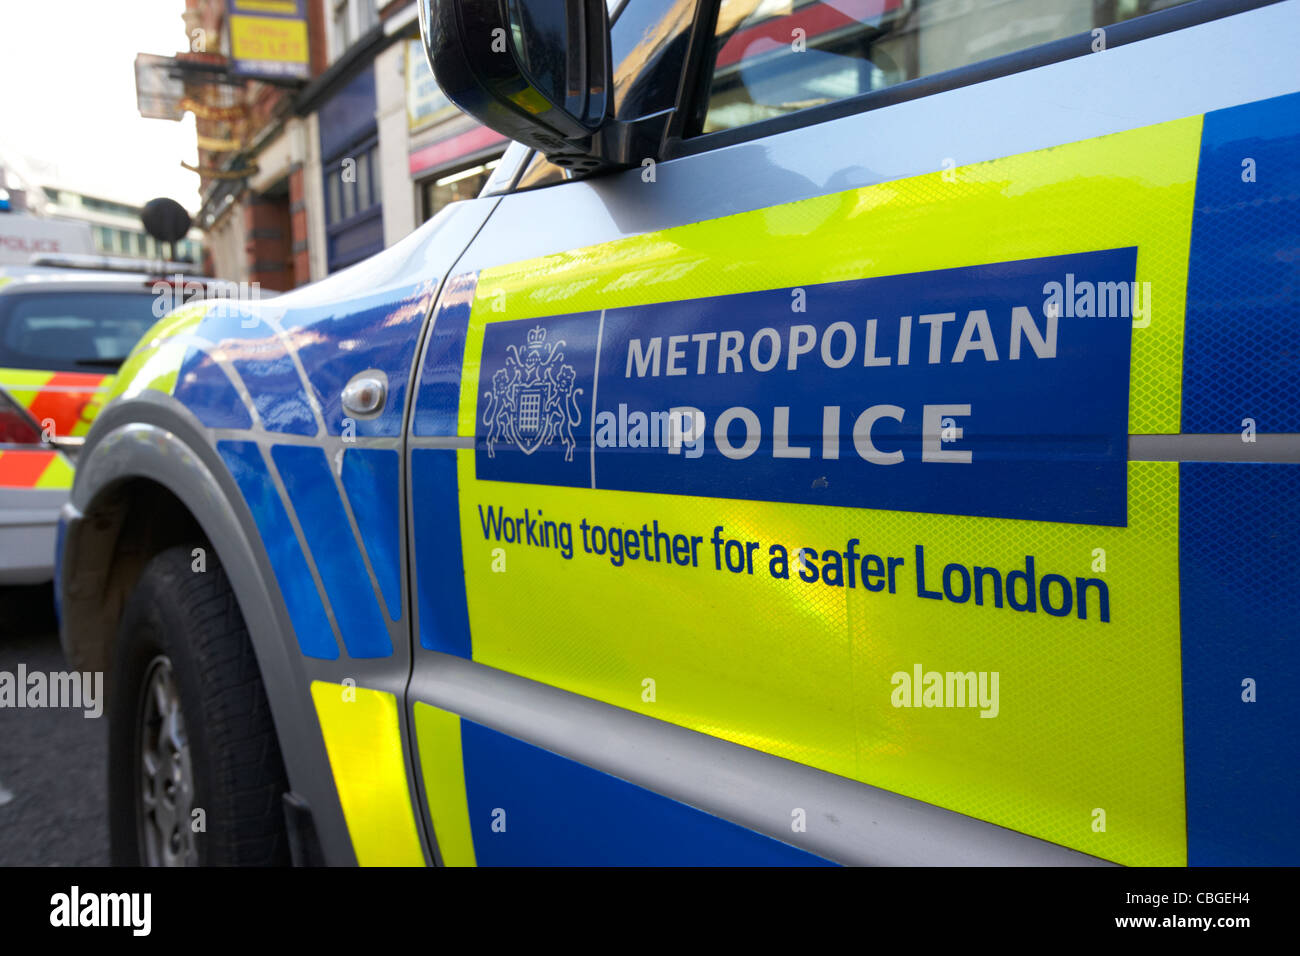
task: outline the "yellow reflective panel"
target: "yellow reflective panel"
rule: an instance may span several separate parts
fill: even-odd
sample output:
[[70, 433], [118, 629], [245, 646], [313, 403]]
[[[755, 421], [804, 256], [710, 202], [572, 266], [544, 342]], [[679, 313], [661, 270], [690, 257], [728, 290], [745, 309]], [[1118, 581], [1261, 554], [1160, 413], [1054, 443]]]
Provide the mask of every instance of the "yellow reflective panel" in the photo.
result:
[[106, 403], [107, 397], [111, 392], [114, 378], [113, 374], [102, 377], [97, 384], [97, 388], [101, 389], [90, 398], [82, 409], [78, 419], [71, 432], [72, 436], [85, 436], [89, 431], [95, 419]]
[[395, 696], [386, 692], [314, 681], [311, 688], [336, 787], [359, 865], [368, 866], [420, 866], [425, 864], [408, 788]]
[[[1178, 607], [1177, 463], [1130, 463], [1130, 526], [1122, 528], [476, 482], [472, 451], [460, 451], [461, 525], [474, 660], [533, 679], [1121, 862], [1152, 865], [1185, 863]], [[478, 504], [574, 523], [638, 529], [651, 517], [665, 530], [702, 536], [699, 567], [631, 560], [620, 567], [577, 546], [570, 562], [556, 549], [506, 545], [506, 573], [492, 571], [494, 542], [482, 540]], [[852, 587], [802, 580], [793, 565], [786, 581], [770, 574], [771, 546], [816, 549], [813, 565], [824, 573], [826, 551], [844, 553], [856, 537], [857, 583]], [[1067, 617], [1012, 608], [1008, 587], [1026, 603], [1026, 555], [1034, 556], [1035, 602], [1045, 575], [1058, 574], [1070, 584], [1073, 608]], [[984, 687], [986, 703], [935, 707], [919, 698], [930, 672], [973, 674], [972, 699]], [[719, 524], [728, 539], [759, 542], [753, 574], [718, 569], [709, 537]], [[942, 576], [949, 564], [997, 571], [979, 575], [981, 603], [943, 600]], [[899, 673], [911, 679], [919, 666], [922, 676], [915, 700], [898, 701]], [[862, 560], [878, 556], [881, 573], [863, 587]], [[1106, 832], [1092, 830], [1095, 809], [1106, 811]], [[926, 597], [918, 580], [917, 545], [923, 552]], [[1096, 548], [1105, 550], [1106, 572], [1094, 571]], [[1059, 610], [1064, 598], [1056, 584], [1049, 595]], [[889, 591], [889, 558], [898, 560]], [[1080, 594], [1086, 601], [1087, 620], [1079, 617]]]
[[115, 381], [111, 397], [123, 396], [131, 399], [146, 390], [156, 390], [170, 395], [174, 390], [179, 372], [190, 346], [189, 342], [176, 339], [164, 339], [159, 344], [132, 356], [129, 361], [130, 369], [119, 375]]
[[1202, 119], [1198, 116], [1038, 151], [782, 205], [484, 270], [478, 283], [467, 342], [459, 424], [461, 434], [473, 434], [483, 323], [677, 300], [1134, 246], [1138, 246], [1136, 281], [1150, 293], [1150, 314], [1135, 323], [1131, 362], [1130, 433], [1176, 433], [1179, 429], [1184, 304], [1191, 221]]
[[436, 707], [417, 701], [413, 706], [422, 777], [436, 840], [443, 864], [449, 866], [475, 866], [476, 862], [466, 794], [459, 716]]
[[[1126, 864], [1185, 864], [1178, 591], [1178, 471], [1174, 463], [1129, 463], [1127, 527], [939, 515], [478, 481], [473, 450], [458, 451], [461, 531], [474, 660]], [[664, 231], [485, 271], [480, 278], [467, 337], [459, 421], [461, 434], [474, 435], [482, 344], [487, 323], [1136, 246], [1136, 278], [1145, 300], [1132, 334], [1129, 431], [1178, 432], [1184, 295], [1201, 118], [1195, 118]], [[578, 524], [583, 521], [636, 534], [649, 521], [672, 533], [701, 537], [698, 562], [612, 561], [583, 551]], [[569, 561], [556, 549], [506, 545], [505, 573], [493, 570], [494, 541], [485, 541], [478, 506], [572, 523], [576, 547]], [[717, 527], [724, 539], [755, 543], [753, 573], [718, 567], [710, 539]], [[775, 547], [813, 550], [819, 572], [813, 581], [771, 573]], [[826, 564], [846, 563], [851, 541], [858, 567], [856, 584], [825, 576]], [[956, 602], [943, 593], [945, 578], [960, 591], [965, 576], [979, 596]]]

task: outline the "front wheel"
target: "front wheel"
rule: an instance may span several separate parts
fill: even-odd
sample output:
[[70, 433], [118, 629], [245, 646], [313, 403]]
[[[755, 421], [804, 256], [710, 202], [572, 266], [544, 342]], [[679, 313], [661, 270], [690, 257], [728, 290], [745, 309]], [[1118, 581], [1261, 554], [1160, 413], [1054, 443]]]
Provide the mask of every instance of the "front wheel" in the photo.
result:
[[175, 547], [158, 554], [146, 566], [124, 609], [114, 653], [109, 710], [109, 798], [111, 859], [116, 865], [280, 865], [290, 861], [281, 799], [288, 786], [267, 699], [245, 623], [224, 570], [209, 551], [205, 571], [192, 568], [192, 547]]

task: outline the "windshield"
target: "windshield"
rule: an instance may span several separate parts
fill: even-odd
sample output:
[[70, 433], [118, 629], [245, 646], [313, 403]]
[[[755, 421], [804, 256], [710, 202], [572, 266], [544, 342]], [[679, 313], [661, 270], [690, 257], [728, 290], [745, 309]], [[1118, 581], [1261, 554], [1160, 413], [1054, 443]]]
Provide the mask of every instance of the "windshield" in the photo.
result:
[[156, 298], [149, 292], [37, 292], [0, 296], [0, 367], [57, 371], [115, 371], [138, 340], [157, 321], [152, 309]]

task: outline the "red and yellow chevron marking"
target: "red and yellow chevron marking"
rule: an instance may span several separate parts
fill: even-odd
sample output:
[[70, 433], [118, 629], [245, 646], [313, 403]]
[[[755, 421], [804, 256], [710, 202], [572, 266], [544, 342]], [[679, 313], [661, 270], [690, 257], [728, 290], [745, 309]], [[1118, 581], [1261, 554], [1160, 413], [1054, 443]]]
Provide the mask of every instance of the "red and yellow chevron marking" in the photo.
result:
[[52, 422], [55, 434], [65, 437], [81, 436], [86, 434], [107, 393], [113, 377], [109, 375], [67, 372], [57, 372], [14, 369], [0, 369], [0, 389], [31, 415], [38, 427], [44, 429], [46, 422]]
[[58, 451], [37, 449], [33, 450], [0, 450], [0, 488], [36, 488], [49, 489], [72, 488], [73, 468], [65, 457]]

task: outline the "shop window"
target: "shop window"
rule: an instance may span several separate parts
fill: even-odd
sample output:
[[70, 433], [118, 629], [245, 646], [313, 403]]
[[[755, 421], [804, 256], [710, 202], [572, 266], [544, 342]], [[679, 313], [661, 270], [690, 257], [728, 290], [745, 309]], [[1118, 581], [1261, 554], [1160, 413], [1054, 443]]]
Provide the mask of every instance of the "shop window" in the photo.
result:
[[427, 221], [452, 202], [476, 197], [489, 179], [498, 161], [493, 161], [443, 173], [420, 184], [422, 221]]

